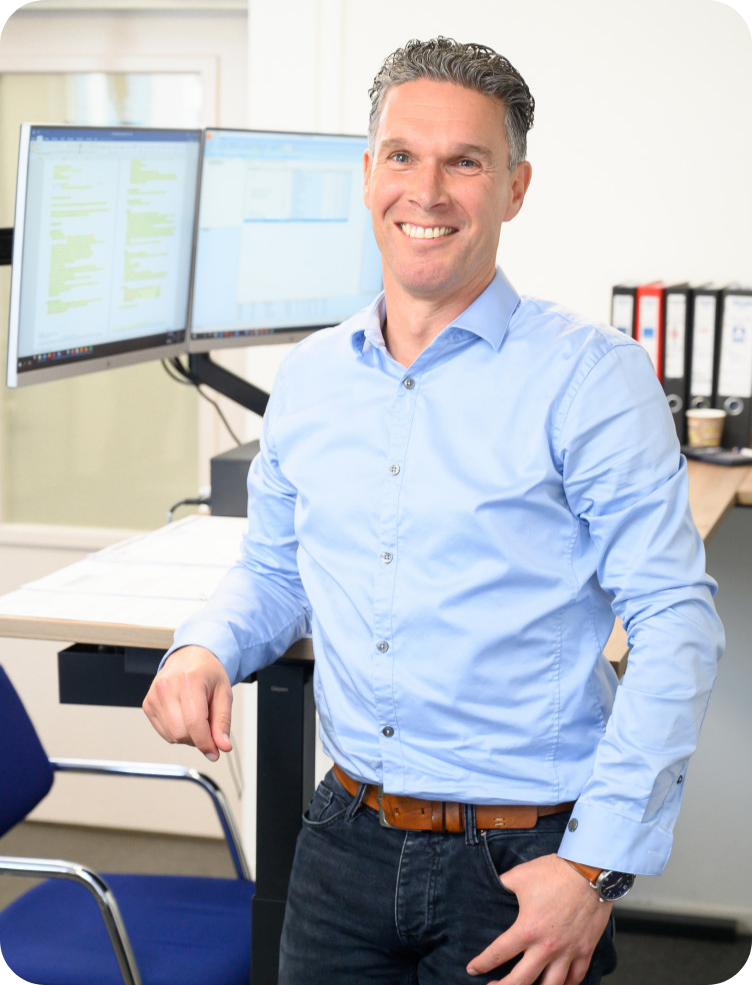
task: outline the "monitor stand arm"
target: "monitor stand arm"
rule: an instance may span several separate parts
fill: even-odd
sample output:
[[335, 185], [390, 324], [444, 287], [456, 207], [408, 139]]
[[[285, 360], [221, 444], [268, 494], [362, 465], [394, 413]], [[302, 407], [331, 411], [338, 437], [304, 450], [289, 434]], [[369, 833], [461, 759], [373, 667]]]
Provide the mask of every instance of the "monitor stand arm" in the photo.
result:
[[249, 410], [263, 417], [269, 397], [269, 394], [216, 363], [212, 361], [207, 353], [189, 354], [189, 371], [192, 377]]

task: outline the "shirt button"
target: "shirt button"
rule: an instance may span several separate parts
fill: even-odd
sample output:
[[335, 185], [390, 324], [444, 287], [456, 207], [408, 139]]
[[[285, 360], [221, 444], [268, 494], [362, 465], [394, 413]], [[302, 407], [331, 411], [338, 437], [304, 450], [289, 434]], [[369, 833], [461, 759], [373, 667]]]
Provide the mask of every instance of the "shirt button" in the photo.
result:
[[388, 642], [382, 640], [377, 643], [377, 650], [381, 653], [385, 653], [389, 650], [389, 646]]
[[403, 386], [407, 389], [411, 389], [415, 387], [415, 382], [413, 378], [408, 377], [403, 380]]
[[394, 728], [390, 726], [385, 726], [382, 730], [382, 734], [386, 737], [392, 737], [394, 734]]
[[400, 470], [400, 466], [396, 464], [392, 464], [394, 465], [391, 465], [389, 470], [392, 475], [396, 475], [399, 474]]
[[393, 559], [393, 554], [386, 551], [381, 554], [381, 560], [386, 564], [390, 563]]

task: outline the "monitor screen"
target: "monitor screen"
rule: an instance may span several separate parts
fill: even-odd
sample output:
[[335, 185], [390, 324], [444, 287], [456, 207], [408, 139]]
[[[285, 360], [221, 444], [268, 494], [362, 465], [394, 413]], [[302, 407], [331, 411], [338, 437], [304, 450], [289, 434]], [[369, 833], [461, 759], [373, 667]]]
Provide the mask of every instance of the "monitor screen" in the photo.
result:
[[362, 200], [364, 137], [212, 129], [205, 132], [197, 230], [189, 350], [203, 352], [220, 347], [295, 340], [310, 330], [339, 323], [367, 305], [382, 288], [381, 263], [368, 212]]
[[186, 345], [194, 228], [200, 159], [201, 130], [187, 130], [22, 125], [21, 133], [12, 262], [8, 365], [9, 387], [184, 353]]

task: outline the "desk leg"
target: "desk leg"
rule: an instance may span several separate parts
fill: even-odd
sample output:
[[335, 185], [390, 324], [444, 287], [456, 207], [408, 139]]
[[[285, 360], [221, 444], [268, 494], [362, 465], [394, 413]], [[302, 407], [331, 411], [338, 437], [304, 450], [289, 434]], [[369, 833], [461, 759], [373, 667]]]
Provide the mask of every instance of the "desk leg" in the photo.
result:
[[315, 731], [315, 711], [313, 695], [313, 667], [310, 661], [286, 661], [260, 671], [258, 676], [257, 813], [256, 889], [252, 911], [252, 985], [278, 985], [279, 946], [289, 878], [301, 816], [311, 799], [314, 789]]

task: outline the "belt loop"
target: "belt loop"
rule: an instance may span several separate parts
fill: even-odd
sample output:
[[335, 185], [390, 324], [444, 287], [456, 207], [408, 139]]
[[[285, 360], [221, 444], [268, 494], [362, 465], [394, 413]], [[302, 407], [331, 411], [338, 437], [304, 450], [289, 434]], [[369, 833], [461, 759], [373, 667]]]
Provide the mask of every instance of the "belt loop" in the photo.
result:
[[475, 808], [473, 804], [464, 804], [465, 835], [465, 841], [466, 845], [473, 846], [478, 845], [479, 841], [476, 827]]
[[430, 801], [431, 813], [431, 830], [436, 833], [441, 833], [445, 831], [445, 806], [443, 801]]
[[358, 814], [361, 807], [362, 801], [368, 786], [366, 783], [359, 784], [357, 792], [347, 809], [345, 815], [345, 820], [352, 822]]

